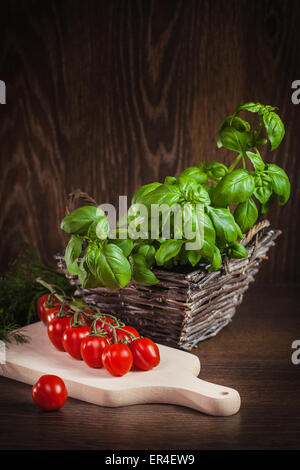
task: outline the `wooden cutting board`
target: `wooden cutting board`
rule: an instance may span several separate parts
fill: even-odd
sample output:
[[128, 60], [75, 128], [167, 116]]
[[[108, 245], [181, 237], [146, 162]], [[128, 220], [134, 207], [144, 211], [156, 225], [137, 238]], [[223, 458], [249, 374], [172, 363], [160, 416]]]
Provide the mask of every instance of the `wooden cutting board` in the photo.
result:
[[49, 341], [46, 328], [42, 323], [38, 322], [23, 328], [19, 330], [28, 337], [29, 342], [22, 344], [11, 343], [6, 345], [6, 359], [5, 364], [0, 365], [0, 374], [6, 377], [32, 385], [44, 374], [50, 374], [57, 375], [64, 380], [70, 397], [103, 406], [109, 406], [114, 407], [146, 403], [163, 403], [180, 405], [192, 408], [201, 412], [217, 416], [227, 416], [237, 413], [240, 407], [240, 396], [236, 390], [207, 382], [197, 378], [200, 371], [200, 362], [197, 356], [187, 352], [165, 346], [159, 345], [161, 360], [160, 365], [149, 371], [131, 371], [123, 377], [113, 377], [104, 369], [91, 369], [83, 362], [72, 358], [66, 353], [56, 350]]

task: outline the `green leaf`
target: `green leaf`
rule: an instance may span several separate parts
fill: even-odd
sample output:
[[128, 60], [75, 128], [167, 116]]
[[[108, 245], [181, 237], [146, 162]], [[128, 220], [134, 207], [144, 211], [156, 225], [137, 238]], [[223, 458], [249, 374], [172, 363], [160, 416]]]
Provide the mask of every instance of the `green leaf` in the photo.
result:
[[159, 281], [156, 277], [154, 273], [150, 270], [148, 265], [143, 255], [141, 254], [135, 254], [131, 256], [132, 275], [134, 280], [139, 283], [145, 286], [153, 285], [159, 283]]
[[255, 170], [258, 171], [263, 170], [265, 166], [265, 165], [259, 153], [255, 153], [248, 151], [246, 153], [248, 157], [251, 161]]
[[170, 239], [161, 244], [158, 250], [155, 255], [156, 262], [158, 266], [161, 266], [168, 262], [169, 260], [173, 258], [179, 253], [181, 248], [184, 242], [185, 241], [181, 240]]
[[109, 233], [109, 224], [107, 219], [106, 218], [105, 213], [102, 217], [98, 217], [89, 227], [87, 235], [89, 239], [96, 240], [94, 239], [104, 240], [108, 237]]
[[245, 131], [241, 132], [232, 127], [225, 127], [221, 132], [219, 136], [220, 143], [224, 147], [231, 150], [241, 153], [245, 153], [252, 145], [253, 135], [249, 132]]
[[145, 262], [148, 267], [152, 266], [155, 262], [155, 248], [153, 245], [145, 244], [143, 245], [141, 245], [138, 249], [138, 254], [142, 256], [144, 258]]
[[222, 179], [228, 172], [228, 171], [227, 167], [224, 164], [214, 161], [206, 165], [205, 169], [209, 177], [214, 178], [212, 179], [218, 180]]
[[124, 255], [122, 249], [113, 243], [106, 244], [102, 247], [94, 243], [87, 247], [85, 255], [85, 261], [91, 273], [105, 286], [112, 289], [118, 289], [127, 285], [131, 278], [131, 270], [129, 261]]
[[91, 224], [96, 220], [106, 216], [101, 209], [93, 206], [84, 206], [72, 211], [69, 215], [65, 216], [61, 223], [61, 229], [70, 234], [86, 235]]
[[269, 109], [275, 110], [276, 109], [275, 107], [267, 106], [260, 104], [261, 103], [248, 102], [238, 107], [234, 114], [235, 115], [242, 111], [242, 110], [246, 110], [250, 112], [262, 114], [265, 112], [266, 108]]
[[274, 201], [274, 193], [272, 193], [270, 197], [265, 203], [261, 204], [260, 211], [262, 215], [266, 214], [272, 205]]
[[64, 257], [68, 271], [71, 275], [77, 275], [79, 271], [79, 267], [77, 261], [77, 260], [81, 253], [82, 249], [82, 237], [77, 236], [73, 235], [70, 239], [65, 250], [65, 254]]
[[128, 257], [130, 254], [133, 248], [133, 240], [128, 238], [129, 239], [112, 239], [111, 238], [110, 243], [114, 244], [121, 248], [125, 257]]
[[225, 128], [232, 128], [240, 132], [245, 132], [243, 131], [249, 132], [250, 130], [250, 124], [239, 117], [235, 116], [229, 116], [222, 122], [218, 129], [217, 145], [220, 149], [223, 145], [221, 134]]
[[199, 262], [201, 258], [201, 250], [186, 250], [186, 255], [188, 260], [194, 268]]
[[277, 148], [280, 144], [285, 134], [285, 130], [284, 125], [280, 118], [276, 113], [272, 112], [267, 112], [263, 114], [263, 120], [266, 131], [268, 135], [268, 137], [271, 143], [271, 150], [273, 150]]
[[198, 184], [205, 184], [208, 178], [206, 172], [201, 168], [196, 166], [192, 166], [187, 168], [180, 173], [179, 177], [186, 177], [186, 176], [194, 179]]
[[134, 195], [131, 204], [142, 203], [144, 197], [149, 193], [153, 191], [158, 187], [161, 186], [161, 183], [156, 182], [148, 184], [147, 184], [140, 187]]
[[171, 176], [167, 176], [165, 179], [164, 184], [169, 185], [171, 185], [176, 184], [177, 180], [175, 177]]
[[271, 178], [273, 191], [279, 196], [279, 204], [284, 205], [288, 200], [290, 196], [290, 184], [289, 179], [285, 171], [275, 164], [267, 164], [267, 168], [266, 173]]
[[179, 203], [182, 199], [182, 195], [180, 190], [177, 184], [175, 185], [168, 185], [168, 186], [164, 184], [159, 186], [153, 190], [144, 195], [139, 202], [143, 204], [150, 210], [152, 204], [160, 205], [165, 204], [170, 207], [174, 204]]
[[234, 218], [228, 209], [224, 208], [216, 208], [210, 207], [209, 211], [209, 215], [212, 221], [216, 234], [218, 245], [222, 246], [234, 241], [237, 239], [237, 231]]
[[78, 279], [83, 288], [89, 289], [98, 287], [102, 285], [101, 281], [91, 273], [85, 264], [83, 259], [81, 263], [80, 264], [78, 275]]
[[234, 212], [234, 217], [237, 223], [241, 229], [243, 233], [245, 233], [252, 228], [256, 221], [258, 216], [258, 211], [254, 200], [250, 197], [245, 201], [237, 205]]
[[237, 204], [244, 201], [250, 197], [254, 190], [255, 184], [253, 176], [251, 175], [249, 171], [242, 169], [236, 169], [226, 175], [217, 185], [212, 192], [212, 202], [217, 206], [227, 206], [230, 204]]
[[232, 242], [227, 250], [228, 257], [240, 259], [241, 258], [246, 258], [248, 257], [248, 253], [245, 247], [241, 244], [237, 242]]
[[213, 256], [211, 262], [211, 266], [209, 269], [209, 271], [217, 271], [220, 267], [222, 263], [222, 257], [219, 249], [215, 245]]

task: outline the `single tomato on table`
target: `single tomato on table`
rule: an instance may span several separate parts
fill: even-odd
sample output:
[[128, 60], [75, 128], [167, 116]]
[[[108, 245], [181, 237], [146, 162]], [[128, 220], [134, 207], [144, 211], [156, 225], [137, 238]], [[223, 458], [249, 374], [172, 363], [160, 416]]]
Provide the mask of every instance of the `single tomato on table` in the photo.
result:
[[80, 360], [82, 359], [80, 349], [81, 342], [83, 338], [91, 333], [90, 327], [86, 325], [82, 325], [78, 326], [72, 326], [64, 331], [62, 340], [62, 344], [66, 352], [67, 352], [74, 358]]
[[48, 323], [47, 329], [49, 338], [52, 343], [57, 349], [61, 351], [65, 351], [62, 341], [65, 330], [71, 326], [71, 317], [69, 316], [62, 317], [56, 316]]
[[65, 384], [61, 378], [57, 376], [53, 375], [44, 375], [40, 377], [40, 378], [32, 388], [32, 397], [37, 406], [43, 410], [47, 411], [56, 410], [62, 407], [65, 403], [68, 397], [67, 390]]
[[110, 341], [108, 337], [104, 336], [89, 335], [84, 337], [81, 343], [80, 348], [81, 356], [84, 361], [89, 367], [94, 368], [101, 368], [103, 364], [102, 363], [102, 354], [105, 348], [110, 345]]
[[142, 370], [149, 370], [157, 366], [160, 362], [160, 355], [158, 347], [151, 339], [144, 337], [137, 339], [131, 343], [130, 347], [133, 357], [133, 362], [134, 366]]
[[132, 366], [133, 362], [133, 357], [130, 348], [125, 344], [113, 344], [105, 348], [102, 354], [102, 359], [103, 365], [112, 375], [117, 376], [122, 376], [129, 372]]

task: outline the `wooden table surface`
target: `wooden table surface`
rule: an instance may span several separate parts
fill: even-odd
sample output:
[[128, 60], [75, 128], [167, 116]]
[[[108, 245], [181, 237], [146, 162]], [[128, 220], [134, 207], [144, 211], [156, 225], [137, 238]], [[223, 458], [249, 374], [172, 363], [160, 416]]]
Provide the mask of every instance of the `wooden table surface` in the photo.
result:
[[31, 388], [27, 385], [0, 377], [0, 449], [77, 449], [136, 450], [141, 449], [162, 450], [173, 449], [300, 449], [300, 365], [293, 365], [291, 358], [293, 341], [300, 338], [300, 317], [299, 300], [300, 286], [293, 284], [254, 284], [250, 288], [232, 323], [213, 338], [202, 343], [193, 352], [199, 356], [202, 364], [201, 378], [235, 388], [240, 392], [242, 403], [240, 412], [235, 416], [223, 418], [207, 416], [190, 409], [173, 405], [138, 405], [116, 409], [100, 407], [71, 399], [66, 404], [59, 412], [45, 413], [38, 410], [31, 400]]

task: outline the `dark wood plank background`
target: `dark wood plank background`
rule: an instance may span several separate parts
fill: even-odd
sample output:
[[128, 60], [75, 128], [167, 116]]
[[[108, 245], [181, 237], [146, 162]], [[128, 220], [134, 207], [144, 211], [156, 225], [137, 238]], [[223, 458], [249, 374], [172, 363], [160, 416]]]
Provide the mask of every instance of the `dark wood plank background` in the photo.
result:
[[65, 210], [66, 194], [79, 187], [91, 194], [100, 202], [117, 203], [119, 194], [132, 195], [139, 185], [163, 178], [203, 159], [229, 162], [231, 158], [226, 151], [216, 151], [217, 124], [240, 103], [250, 100], [277, 105], [288, 130], [281, 148], [270, 154], [266, 159], [284, 166], [290, 176], [293, 190], [291, 199], [286, 208], [273, 208], [270, 216], [273, 225], [284, 230], [276, 252], [261, 270], [260, 279], [267, 281], [299, 281], [297, 241], [300, 192], [298, 179], [299, 169], [298, 156], [300, 107], [291, 103], [291, 82], [300, 78], [299, 41], [300, 1], [248, 0], [182, 1], [169, 0], [139, 1], [62, 0], [32, 1], [10, 0], [1, 5], [0, 30], [0, 79], [7, 83], [7, 104], [0, 107], [0, 165], [1, 183], [0, 192], [1, 268], [5, 269], [8, 263], [18, 252], [23, 241], [31, 242], [47, 262], [67, 241], [58, 227]]

